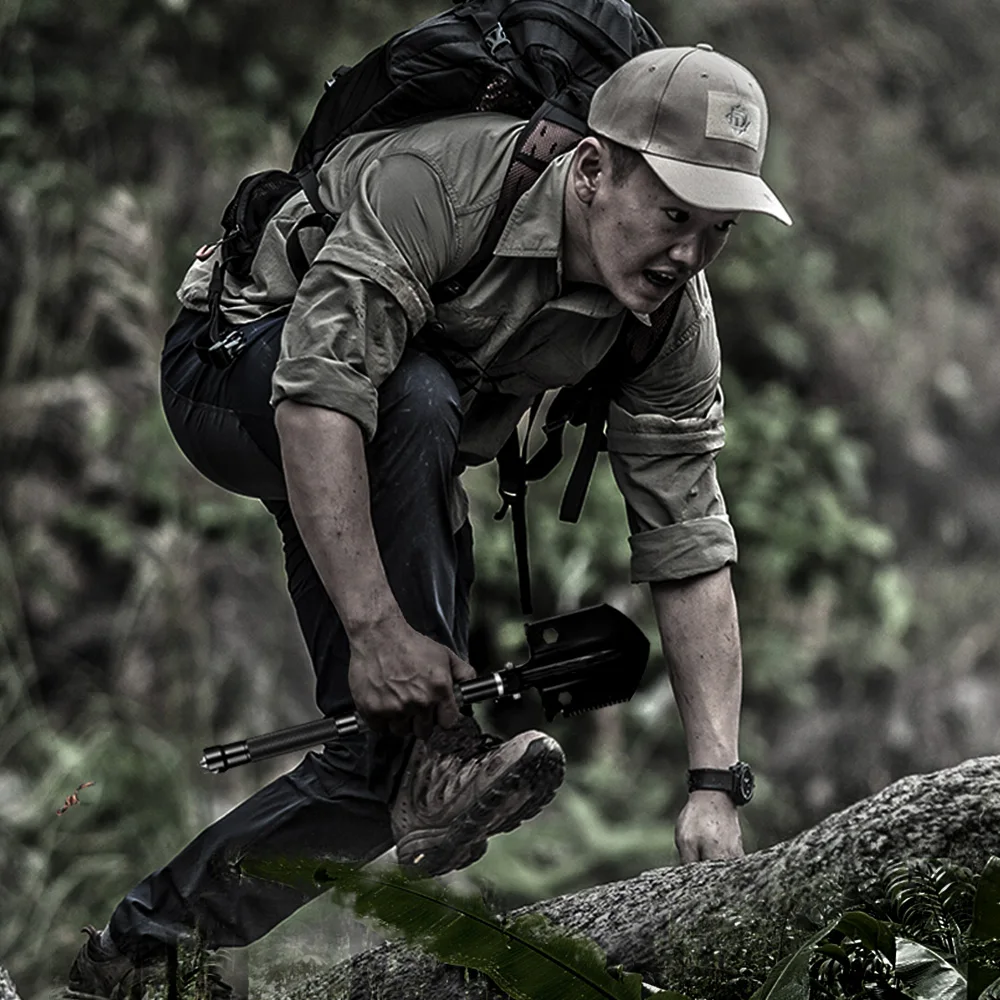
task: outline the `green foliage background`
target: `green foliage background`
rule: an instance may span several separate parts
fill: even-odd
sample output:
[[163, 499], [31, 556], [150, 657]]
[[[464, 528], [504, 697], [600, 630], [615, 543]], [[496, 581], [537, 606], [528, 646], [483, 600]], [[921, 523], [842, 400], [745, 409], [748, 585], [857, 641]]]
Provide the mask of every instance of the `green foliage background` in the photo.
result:
[[[287, 161], [326, 75], [439, 5], [305, 0], [118, 0], [69, 8], [52, 0], [8, 0], [0, 6], [0, 689], [0, 950], [27, 999], [60, 982], [86, 922], [102, 923], [120, 896], [206, 824], [289, 765], [286, 759], [214, 778], [196, 768], [201, 746], [313, 717], [309, 670], [282, 587], [278, 541], [262, 508], [201, 481], [176, 451], [158, 409], [156, 360], [178, 282], [196, 246], [215, 238], [220, 211], [244, 172]], [[686, 3], [637, 2], [669, 42], [707, 41], [753, 68], [769, 96], [773, 124], [766, 174], [797, 220], [793, 229], [747, 218], [710, 274], [723, 343], [729, 432], [719, 471], [742, 549], [735, 579], [743, 629], [746, 679], [743, 755], [757, 766], [761, 789], [743, 824], [748, 849], [769, 845], [901, 775], [996, 751], [1000, 502], [1000, 362], [994, 344], [1000, 261], [1000, 77], [995, 58], [1000, 12], [992, 0], [839, 0], [838, 4], [737, 0]], [[675, 862], [672, 822], [683, 801], [684, 746], [659, 653], [633, 703], [551, 726], [571, 755], [569, 781], [553, 806], [526, 828], [499, 839], [466, 877], [510, 905]], [[555, 519], [566, 467], [532, 489], [529, 503], [538, 611], [545, 614], [611, 599], [656, 636], [645, 593], [629, 584], [625, 512], [605, 464], [600, 464], [579, 526]], [[468, 474], [478, 541], [472, 659], [485, 666], [518, 657], [521, 637], [508, 521], [496, 524], [493, 471]], [[311, 905], [257, 947], [257, 954], [315, 960], [357, 942], [356, 934]], [[497, 732], [543, 723], [539, 706], [527, 703], [482, 714]], [[54, 810], [84, 780], [97, 781], [63, 817]]]

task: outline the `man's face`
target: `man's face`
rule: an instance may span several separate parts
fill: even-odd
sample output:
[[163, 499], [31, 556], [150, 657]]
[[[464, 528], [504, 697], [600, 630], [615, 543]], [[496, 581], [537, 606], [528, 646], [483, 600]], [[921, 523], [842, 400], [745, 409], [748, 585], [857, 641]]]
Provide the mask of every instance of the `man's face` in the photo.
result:
[[580, 230], [581, 280], [593, 281], [607, 288], [626, 308], [639, 313], [652, 313], [668, 296], [718, 257], [740, 213], [700, 209], [676, 197], [643, 160], [627, 178], [612, 181], [608, 152], [602, 144], [598, 164], [592, 166], [587, 180], [587, 163], [583, 163], [583, 181], [575, 175], [572, 181], [583, 206]]

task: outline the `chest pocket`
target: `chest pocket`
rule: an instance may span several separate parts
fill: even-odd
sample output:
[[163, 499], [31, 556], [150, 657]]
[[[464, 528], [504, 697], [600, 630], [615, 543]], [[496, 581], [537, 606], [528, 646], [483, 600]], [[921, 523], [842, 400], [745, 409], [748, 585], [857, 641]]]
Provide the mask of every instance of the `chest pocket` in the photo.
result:
[[426, 337], [438, 337], [440, 347], [454, 347], [469, 351], [482, 349], [487, 345], [491, 337], [504, 320], [506, 313], [492, 313], [469, 309], [454, 302], [437, 305], [435, 318], [423, 332]]
[[554, 310], [540, 317], [508, 342], [488, 368], [490, 376], [497, 381], [500, 392], [527, 395], [578, 383], [595, 367], [615, 341], [619, 324]]

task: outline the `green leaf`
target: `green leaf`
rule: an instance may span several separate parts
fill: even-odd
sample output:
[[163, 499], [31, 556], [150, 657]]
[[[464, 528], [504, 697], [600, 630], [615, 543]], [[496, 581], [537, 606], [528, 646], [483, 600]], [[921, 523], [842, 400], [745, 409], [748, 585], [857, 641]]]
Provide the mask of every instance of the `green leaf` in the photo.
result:
[[642, 980], [637, 973], [625, 973], [617, 980], [607, 969], [607, 958], [597, 944], [581, 936], [569, 934], [553, 925], [540, 914], [528, 914], [509, 922], [492, 916], [478, 897], [463, 897], [431, 881], [416, 878], [389, 866], [370, 871], [337, 861], [273, 859], [245, 859], [239, 864], [244, 874], [296, 886], [311, 885], [330, 888], [337, 903], [352, 906], [357, 916], [373, 918], [442, 962], [482, 971], [515, 1000], [536, 1000], [541, 996], [558, 1000], [641, 1000]]
[[829, 924], [811, 937], [793, 954], [780, 962], [772, 969], [764, 983], [752, 996], [750, 1000], [808, 1000], [810, 989], [809, 967], [817, 945], [825, 939], [837, 927], [838, 921]]
[[838, 945], [827, 943], [821, 943], [816, 946], [816, 953], [826, 955], [844, 964], [848, 963], [849, 957], [847, 951]]
[[959, 950], [963, 927], [971, 910], [975, 878], [970, 871], [944, 861], [915, 859], [895, 864], [888, 869], [886, 875], [886, 887], [903, 935], [922, 942], [948, 955], [955, 955]]
[[[1000, 939], [1000, 857], [990, 857], [979, 879], [973, 906], [973, 916], [968, 935], [970, 941], [985, 942]], [[970, 957], [968, 976], [969, 980], [968, 993], [969, 1000], [980, 998], [996, 979], [997, 968]]]
[[903, 988], [911, 992], [916, 1000], [966, 1000], [966, 979], [955, 966], [939, 953], [910, 939], [900, 937], [896, 943], [896, 953], [895, 972]]
[[896, 960], [896, 938], [889, 924], [860, 911], [850, 911], [844, 915], [836, 925], [835, 931], [849, 937], [857, 939], [868, 949], [880, 952], [893, 964]]

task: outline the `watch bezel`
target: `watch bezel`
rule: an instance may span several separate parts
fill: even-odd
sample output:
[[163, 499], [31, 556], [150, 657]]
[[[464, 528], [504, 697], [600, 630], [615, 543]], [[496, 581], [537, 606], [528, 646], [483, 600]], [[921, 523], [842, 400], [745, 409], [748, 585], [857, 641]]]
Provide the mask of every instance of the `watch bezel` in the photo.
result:
[[738, 805], [745, 805], [752, 800], [755, 790], [755, 777], [750, 765], [739, 761], [729, 769], [733, 776], [733, 789], [732, 793], [733, 801]]

